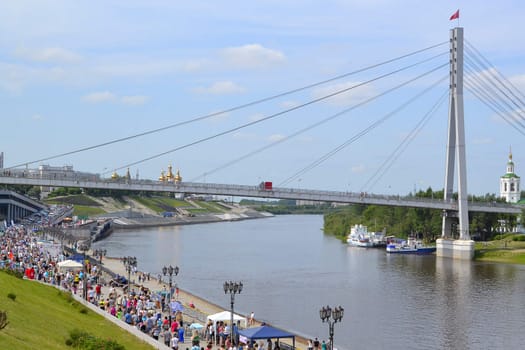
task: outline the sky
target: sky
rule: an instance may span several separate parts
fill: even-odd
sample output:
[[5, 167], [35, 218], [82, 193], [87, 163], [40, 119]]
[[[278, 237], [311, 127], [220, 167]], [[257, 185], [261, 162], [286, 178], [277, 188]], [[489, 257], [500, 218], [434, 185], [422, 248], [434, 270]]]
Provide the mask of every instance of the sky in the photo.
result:
[[[290, 0], [242, 1], [4, 1], [0, 3], [0, 68], [1, 142], [5, 167], [29, 163], [30, 169], [42, 164], [57, 166], [72, 165], [75, 170], [97, 173], [107, 177], [115, 170], [122, 176], [129, 165], [131, 175], [154, 180], [170, 165], [179, 170], [184, 181], [252, 185], [267, 181], [287, 187], [392, 194], [405, 194], [430, 187], [436, 190], [443, 189], [448, 115], [447, 99], [437, 107], [429, 120], [405, 148], [401, 143], [447, 91], [448, 66], [436, 68], [447, 63], [449, 31], [459, 23], [448, 18], [460, 8], [459, 25], [465, 28], [465, 38], [521, 91], [525, 91], [525, 48], [523, 44], [525, 2], [504, 0], [498, 2], [460, 1], [329, 0], [325, 1]], [[466, 90], [464, 95], [468, 192], [477, 195], [497, 193], [511, 147], [517, 175], [525, 174], [525, 141], [523, 136]], [[218, 113], [345, 74], [438, 44], [442, 45], [396, 62], [233, 111]], [[44, 161], [38, 160], [214, 114], [218, 115], [102, 147]], [[296, 174], [340, 146], [340, 150], [307, 172]], [[433, 72], [383, 96], [376, 96], [435, 68]], [[372, 80], [372, 82], [330, 98], [325, 95]], [[412, 69], [400, 69], [428, 59]], [[372, 123], [387, 118], [375, 128]], [[380, 167], [394, 160], [386, 169]]]

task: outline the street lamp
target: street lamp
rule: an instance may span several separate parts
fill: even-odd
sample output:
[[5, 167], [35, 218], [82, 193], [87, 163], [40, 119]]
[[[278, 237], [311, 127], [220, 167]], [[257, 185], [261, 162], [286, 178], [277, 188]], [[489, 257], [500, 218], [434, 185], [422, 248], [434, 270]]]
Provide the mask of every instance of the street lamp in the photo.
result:
[[136, 257], [126, 256], [128, 257], [123, 257], [122, 260], [128, 273], [128, 295], [130, 292], [130, 284], [131, 272], [133, 269], [133, 268], [137, 266], [137, 259]]
[[334, 350], [333, 349], [334, 324], [341, 321], [343, 317], [344, 313], [343, 307], [339, 306], [332, 310], [329, 306], [320, 308], [319, 314], [320, 312], [320, 317], [323, 323], [328, 321], [329, 327], [330, 350]]
[[173, 275], [177, 276], [179, 272], [179, 267], [177, 266], [174, 267], [170, 265], [168, 267], [164, 266], [162, 269], [162, 272], [164, 276], [169, 276], [169, 292], [168, 296], [169, 296], [168, 300], [169, 320], [169, 324], [171, 328], [172, 315], [171, 314], [172, 312], [170, 302], [171, 304], [172, 292], [172, 279]]
[[225, 281], [223, 285], [223, 287], [225, 294], [230, 293], [231, 299], [231, 305], [230, 334], [232, 345], [235, 345], [236, 341], [236, 336], [234, 336], [234, 297], [236, 293], [240, 294], [242, 291], [243, 287], [243, 283], [239, 282]]
[[99, 263], [102, 264], [102, 257], [107, 255], [107, 250], [105, 249], [95, 249], [93, 253], [95, 257], [98, 257]]
[[82, 281], [83, 285], [83, 292], [82, 292], [84, 301], [85, 300], [87, 300], [87, 276], [86, 255], [86, 251], [89, 250], [90, 246], [90, 241], [85, 241], [81, 242], [77, 242], [77, 249], [83, 252], [83, 260], [82, 265], [83, 263], [83, 277]]

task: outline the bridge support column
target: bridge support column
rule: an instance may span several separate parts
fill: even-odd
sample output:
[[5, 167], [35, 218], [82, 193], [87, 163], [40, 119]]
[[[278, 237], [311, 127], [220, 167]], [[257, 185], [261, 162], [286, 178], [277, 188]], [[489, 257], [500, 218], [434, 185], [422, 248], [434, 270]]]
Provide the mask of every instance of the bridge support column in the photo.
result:
[[436, 255], [441, 257], [458, 259], [465, 260], [472, 260], [474, 256], [474, 240], [464, 240], [460, 239], [456, 240], [452, 239], [445, 239], [441, 238], [441, 239], [436, 240]]
[[446, 159], [446, 169], [444, 193], [444, 201], [454, 202], [453, 194], [454, 190], [454, 170], [457, 160], [458, 196], [457, 202], [458, 208], [456, 216], [459, 220], [459, 240], [452, 240], [452, 224], [456, 220], [454, 212], [446, 211], [443, 216], [442, 231], [442, 238], [437, 240], [436, 254], [440, 256], [461, 259], [472, 259], [474, 255], [474, 242], [470, 239], [469, 230], [468, 207], [468, 198], [466, 174], [466, 163], [463, 96], [463, 28], [456, 27], [450, 31], [450, 82], [449, 115], [448, 135]]

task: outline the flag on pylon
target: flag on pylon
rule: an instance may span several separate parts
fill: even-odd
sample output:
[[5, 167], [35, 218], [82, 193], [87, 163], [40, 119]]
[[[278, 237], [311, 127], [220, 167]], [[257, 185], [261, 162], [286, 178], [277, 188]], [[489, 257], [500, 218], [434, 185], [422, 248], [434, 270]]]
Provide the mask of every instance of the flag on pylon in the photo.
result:
[[459, 17], [459, 8], [450, 18], [450, 20], [458, 19]]

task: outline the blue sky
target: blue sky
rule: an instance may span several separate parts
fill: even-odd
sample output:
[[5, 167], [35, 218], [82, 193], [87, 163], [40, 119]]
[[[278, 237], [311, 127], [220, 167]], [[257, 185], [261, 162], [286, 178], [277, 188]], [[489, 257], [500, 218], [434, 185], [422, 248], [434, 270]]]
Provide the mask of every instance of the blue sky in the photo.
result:
[[[132, 135], [223, 110], [340, 75], [448, 40], [449, 29], [458, 24], [448, 18], [460, 7], [460, 25], [465, 28], [465, 37], [521, 90], [525, 91], [525, 50], [523, 44], [525, 4], [520, 1], [483, 2], [475, 1], [216, 1], [5, 1], [0, 4], [0, 95], [2, 130], [0, 150], [4, 152], [6, 167]], [[279, 183], [366, 128], [449, 72], [446, 67], [395, 92], [224, 169], [211, 173], [214, 168], [285, 137], [449, 60], [446, 55], [427, 64], [305, 108], [163, 156], [129, 168], [133, 175], [154, 179], [170, 164], [179, 169], [184, 180], [254, 185], [264, 180]], [[435, 189], [443, 188], [447, 118], [446, 101], [382, 177], [372, 187], [364, 185], [448, 87], [447, 80], [415, 102], [314, 169], [289, 182], [288, 187], [400, 194], [431, 186]], [[76, 170], [107, 173], [134, 162], [179, 147], [306, 102], [340, 88], [354, 85], [449, 49], [446, 44], [425, 54], [378, 70], [358, 74], [313, 89], [176, 128], [99, 149], [44, 162], [53, 165], [73, 165]], [[512, 146], [518, 176], [525, 167], [524, 137], [465, 91], [468, 193], [481, 194], [499, 192], [499, 178], [504, 172], [509, 150]]]

